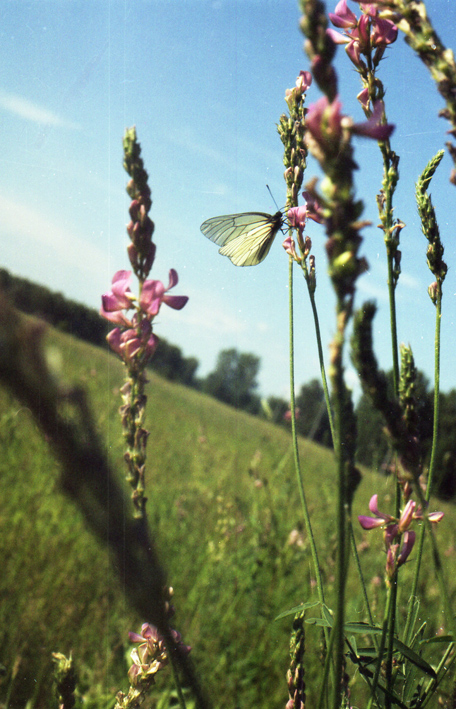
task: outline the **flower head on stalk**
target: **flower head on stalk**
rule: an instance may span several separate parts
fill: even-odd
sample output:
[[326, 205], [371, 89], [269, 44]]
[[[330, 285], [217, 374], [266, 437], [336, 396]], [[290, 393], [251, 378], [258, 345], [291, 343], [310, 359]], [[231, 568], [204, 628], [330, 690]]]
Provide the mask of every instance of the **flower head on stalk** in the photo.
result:
[[287, 186], [287, 206], [296, 206], [299, 191], [301, 187], [305, 168], [307, 151], [304, 141], [305, 113], [304, 102], [306, 97], [306, 93], [312, 82], [312, 75], [307, 71], [301, 71], [296, 80], [295, 87], [286, 90], [285, 98], [288, 108], [289, 115], [282, 114], [278, 126], [278, 131], [284, 147], [284, 162], [285, 168], [284, 176]]
[[360, 123], [354, 123], [352, 119], [342, 114], [341, 109], [342, 105], [338, 98], [331, 103], [325, 95], [315, 103], [310, 106], [306, 119], [306, 126], [307, 130], [306, 141], [311, 151], [318, 160], [327, 162], [332, 156], [338, 156], [343, 145], [349, 142], [351, 134], [378, 140], [386, 140], [393, 133], [394, 125], [381, 123], [383, 112], [383, 104], [380, 100], [374, 104], [373, 112], [367, 121]]
[[[140, 634], [129, 632], [129, 641], [140, 644], [130, 652], [133, 663], [129, 670], [128, 675], [131, 685], [136, 686], [144, 680], [150, 680], [155, 674], [168, 665], [169, 661], [164, 640], [155, 626], [145, 623], [142, 626]], [[175, 630], [171, 630], [171, 634], [176, 644], [179, 648], [180, 652], [187, 654], [191, 651], [191, 647], [183, 644], [179, 633]]]
[[132, 497], [135, 518], [143, 518], [146, 500], [144, 483], [147, 439], [148, 433], [143, 427], [147, 398], [144, 391], [146, 381], [145, 368], [156, 349], [159, 340], [153, 332], [153, 322], [163, 303], [176, 310], [182, 309], [188, 301], [188, 297], [172, 295], [168, 292], [178, 284], [177, 272], [172, 268], [169, 272], [169, 280], [167, 288], [161, 281], [147, 278], [155, 259], [156, 247], [152, 240], [155, 226], [149, 216], [152, 202], [147, 173], [140, 155], [141, 151], [137, 141], [135, 128], [127, 129], [123, 142], [124, 152], [124, 166], [130, 177], [127, 187], [127, 192], [132, 200], [129, 211], [130, 217], [127, 232], [131, 242], [127, 249], [128, 257], [139, 282], [139, 295], [133, 294], [130, 288], [131, 271], [119, 270], [113, 277], [111, 290], [102, 296], [101, 315], [117, 326], [106, 336], [110, 347], [123, 361], [127, 370], [126, 382], [121, 390], [123, 401], [120, 411], [126, 447], [124, 457], [127, 467], [127, 480], [133, 488]]
[[[390, 581], [395, 572], [407, 559], [414, 545], [415, 539], [415, 531], [409, 530], [414, 520], [423, 520], [424, 516], [421, 506], [417, 506], [416, 502], [409, 499], [401, 513], [399, 518], [381, 512], [378, 507], [378, 495], [374, 493], [369, 503], [369, 509], [373, 513], [373, 517], [361, 515], [357, 517], [363, 529], [368, 530], [384, 526], [384, 538], [387, 555], [386, 571], [388, 580]], [[426, 514], [429, 521], [433, 523], [439, 523], [444, 515], [443, 511]]]
[[[391, 20], [380, 18], [379, 10], [375, 3], [360, 3], [361, 14], [359, 18], [348, 8], [346, 0], [340, 0], [335, 9], [335, 13], [329, 13], [329, 17], [334, 26], [344, 31], [340, 33], [331, 29], [327, 29], [327, 33], [336, 44], [345, 44], [346, 53], [357, 69], [363, 73], [367, 70], [367, 65], [377, 66], [383, 56], [386, 47], [396, 41], [398, 33], [398, 29]], [[365, 63], [362, 57], [366, 59]]]
[[[158, 340], [152, 331], [152, 321], [159, 312], [162, 302], [174, 309], [181, 310], [188, 301], [188, 297], [168, 295], [168, 291], [178, 283], [178, 276], [175, 270], [171, 269], [169, 273], [169, 281], [167, 289], [161, 281], [153, 280], [145, 280], [138, 299], [130, 290], [129, 283], [131, 276], [131, 272], [122, 270], [117, 272], [113, 278], [111, 291], [103, 295], [101, 313], [106, 319], [120, 326], [110, 332], [107, 339], [110, 346], [123, 360], [127, 364], [133, 365], [136, 358], [144, 367], [155, 350]], [[132, 317], [128, 317], [127, 312], [134, 307], [136, 311]]]

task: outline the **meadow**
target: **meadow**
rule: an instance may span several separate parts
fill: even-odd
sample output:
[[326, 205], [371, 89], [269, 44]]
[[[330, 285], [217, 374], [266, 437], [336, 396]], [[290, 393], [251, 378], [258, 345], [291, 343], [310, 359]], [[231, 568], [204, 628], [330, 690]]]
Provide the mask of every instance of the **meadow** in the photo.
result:
[[[286, 705], [289, 636], [293, 615], [275, 620], [278, 615], [304, 602], [317, 600], [287, 430], [229, 407], [194, 390], [167, 381], [150, 373], [147, 387], [148, 405], [146, 425], [148, 431], [147, 507], [150, 527], [174, 594], [175, 616], [172, 623], [190, 646], [199, 677], [216, 707], [273, 707]], [[113, 707], [115, 692], [128, 686], [128, 629], [137, 632], [144, 621], [128, 606], [105, 547], [92, 538], [78, 509], [59, 491], [59, 467], [29, 412], [1, 390], [0, 420], [2, 495], [0, 518], [1, 598], [0, 607], [1, 663], [7, 668], [0, 687], [0, 702], [12, 709], [57, 706], [52, 693], [52, 652], [73, 653], [79, 676], [79, 693], [86, 707]], [[89, 396], [99, 432], [121, 481], [124, 475], [121, 427], [118, 412], [124, 367], [112, 354], [49, 328], [46, 340], [49, 361], [61, 380], [83, 385]], [[300, 445], [306, 492], [330, 605], [332, 599], [335, 547], [335, 468], [331, 451], [301, 439]], [[368, 550], [369, 565], [364, 571], [375, 601], [372, 606], [376, 619], [381, 622], [385, 596], [383, 580], [385, 557], [380, 535], [370, 536], [355, 525], [361, 564]], [[442, 627], [437, 584], [431, 572], [422, 574], [420, 585], [423, 606], [417, 617], [427, 618], [426, 637], [436, 636]], [[452, 507], [433, 500], [429, 509], [443, 509], [447, 515], [437, 531], [453, 597], [456, 525]], [[306, 627], [306, 684], [310, 707], [316, 692], [315, 677], [321, 670], [321, 630], [310, 625]], [[353, 516], [366, 513], [369, 500], [374, 491], [385, 501], [393, 487], [390, 480], [366, 469], [354, 503]], [[367, 620], [359, 585], [353, 572], [347, 590], [347, 620]], [[150, 706], [164, 707], [173, 705], [171, 674], [163, 672], [150, 696]], [[406, 580], [400, 587], [398, 622], [400, 626], [409, 601]], [[405, 579], [413, 573], [414, 555], [404, 568]], [[359, 687], [363, 681], [355, 672], [352, 679]], [[433, 568], [425, 555], [426, 568]]]

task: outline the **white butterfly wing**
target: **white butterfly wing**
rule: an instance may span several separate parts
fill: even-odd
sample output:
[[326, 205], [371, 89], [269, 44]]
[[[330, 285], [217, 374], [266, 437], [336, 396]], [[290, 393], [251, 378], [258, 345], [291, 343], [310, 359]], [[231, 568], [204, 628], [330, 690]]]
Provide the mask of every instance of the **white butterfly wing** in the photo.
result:
[[265, 258], [269, 251], [276, 235], [283, 223], [282, 213], [278, 211], [275, 215], [251, 212], [215, 217], [208, 220], [202, 224], [201, 229], [202, 233], [215, 243], [221, 246], [219, 253], [226, 256], [237, 266], [250, 266], [258, 264]]

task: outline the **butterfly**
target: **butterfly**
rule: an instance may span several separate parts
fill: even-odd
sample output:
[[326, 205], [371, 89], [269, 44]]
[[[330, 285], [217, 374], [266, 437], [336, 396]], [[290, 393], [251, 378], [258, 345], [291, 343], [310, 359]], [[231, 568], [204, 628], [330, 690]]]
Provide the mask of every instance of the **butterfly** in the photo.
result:
[[228, 257], [235, 266], [251, 266], [259, 264], [268, 254], [277, 233], [282, 227], [284, 223], [283, 213], [279, 211], [273, 215], [259, 212], [251, 212], [220, 216], [209, 219], [202, 224], [200, 228], [203, 234], [212, 241], [221, 247], [219, 253]]

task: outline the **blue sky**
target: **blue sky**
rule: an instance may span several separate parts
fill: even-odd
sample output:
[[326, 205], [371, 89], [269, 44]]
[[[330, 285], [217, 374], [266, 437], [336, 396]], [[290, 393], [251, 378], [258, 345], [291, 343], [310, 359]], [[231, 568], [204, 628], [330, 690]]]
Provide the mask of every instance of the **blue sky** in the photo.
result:
[[[2, 141], [0, 181], [1, 266], [97, 308], [116, 270], [128, 267], [125, 226], [128, 219], [127, 177], [122, 167], [122, 137], [126, 126], [136, 125], [152, 190], [157, 256], [151, 276], [166, 282], [169, 268], [177, 268], [180, 281], [174, 292], [191, 296], [187, 307], [179, 313], [163, 307], [154, 331], [180, 347], [186, 355], [198, 357], [202, 377], [214, 368], [218, 351], [232, 347], [261, 357], [260, 392], [288, 397], [287, 259], [279, 235], [266, 261], [253, 268], [235, 268], [198, 230], [208, 217], [242, 211], [276, 211], [265, 185], [269, 184], [280, 206], [285, 200], [281, 144], [275, 126], [286, 108], [284, 93], [308, 64], [298, 26], [299, 14], [296, 0], [90, 0], [3, 0], [0, 51], [0, 114]], [[422, 64], [403, 43], [402, 34], [381, 65], [381, 77], [387, 86], [386, 108], [389, 120], [397, 125], [391, 144], [400, 155], [401, 182], [396, 196], [396, 216], [408, 225], [402, 232], [403, 272], [397, 291], [399, 340], [412, 345], [417, 365], [430, 376], [433, 368], [434, 309], [426, 293], [432, 278], [425, 261], [426, 242], [420, 231], [414, 199], [414, 183], [430, 157], [445, 145], [447, 124], [436, 116], [443, 104]], [[356, 189], [374, 226], [363, 231], [370, 270], [360, 281], [357, 303], [374, 296], [379, 307], [374, 337], [381, 365], [390, 369], [385, 259], [375, 202], [381, 179], [381, 160], [375, 142], [357, 139], [355, 156], [360, 168]], [[445, 284], [443, 329], [442, 388], [455, 388], [456, 247], [452, 229], [456, 190], [447, 183], [451, 162], [446, 155], [431, 187], [450, 269]], [[302, 278], [295, 270], [296, 380], [298, 386], [319, 374], [311, 315]], [[317, 262], [317, 296], [324, 342], [328, 343], [334, 328], [333, 299], [328, 285], [322, 228], [310, 222], [307, 232], [312, 239]], [[336, 58], [344, 111], [359, 121], [364, 118], [355, 98], [360, 89], [358, 79], [341, 48]], [[456, 3], [452, 0], [429, 0], [429, 12], [444, 44], [456, 45]], [[308, 103], [319, 99], [317, 87], [310, 87]], [[306, 182], [316, 173], [310, 162]], [[356, 386], [348, 361], [348, 379]]]

